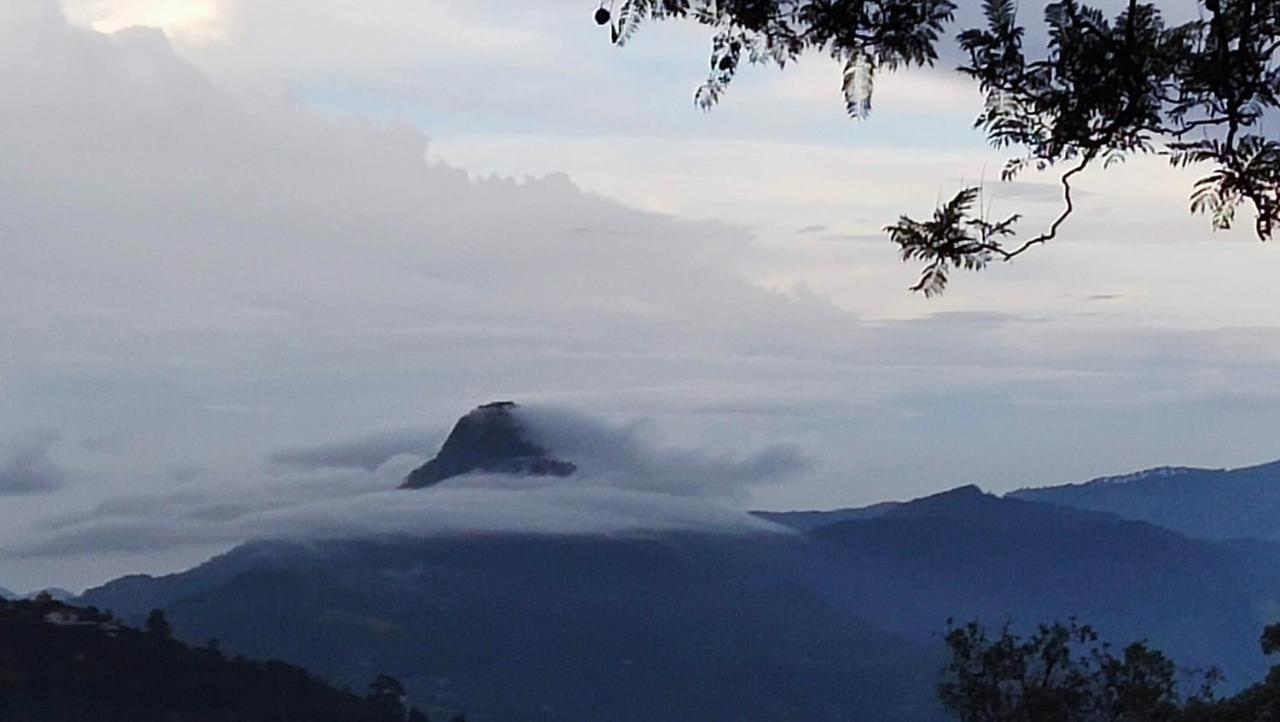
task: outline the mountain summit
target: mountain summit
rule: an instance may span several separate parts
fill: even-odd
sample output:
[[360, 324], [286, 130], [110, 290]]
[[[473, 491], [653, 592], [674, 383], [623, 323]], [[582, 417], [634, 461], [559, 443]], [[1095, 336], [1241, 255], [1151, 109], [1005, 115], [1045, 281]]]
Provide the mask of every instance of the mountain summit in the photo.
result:
[[517, 414], [518, 405], [510, 401], [500, 401], [479, 406], [459, 420], [435, 457], [409, 474], [402, 485], [402, 489], [419, 489], [431, 486], [453, 477], [473, 472], [530, 476], [569, 476], [578, 469], [573, 463], [552, 458], [549, 451], [530, 440], [528, 430]]

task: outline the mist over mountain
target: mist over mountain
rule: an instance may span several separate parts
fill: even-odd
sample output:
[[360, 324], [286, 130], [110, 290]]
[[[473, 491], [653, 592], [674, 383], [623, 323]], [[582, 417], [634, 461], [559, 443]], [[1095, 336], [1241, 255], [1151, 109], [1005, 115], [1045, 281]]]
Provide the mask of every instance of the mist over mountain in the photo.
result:
[[[752, 486], [783, 480], [808, 463], [800, 449], [779, 443], [745, 448], [732, 453], [666, 438], [644, 422], [621, 423], [562, 409], [521, 405], [490, 416], [495, 419], [519, 419], [519, 436], [577, 467], [570, 477], [521, 474], [505, 456], [486, 457], [458, 442], [432, 450], [425, 435], [419, 438], [417, 454], [406, 454], [402, 430], [389, 435], [395, 444], [383, 444], [376, 436], [361, 436], [357, 443], [327, 442], [312, 448], [290, 447], [287, 458], [324, 464], [324, 468], [280, 468], [283, 455], [268, 455], [263, 464], [271, 471], [263, 482], [200, 481], [159, 493], [121, 496], [88, 509], [67, 511], [44, 524], [39, 537], [21, 540], [9, 552], [37, 560], [54, 559], [92, 549], [105, 553], [162, 547], [212, 548], [205, 558], [248, 541], [268, 539], [296, 541], [444, 536], [498, 533], [558, 535], [569, 534], [634, 535], [676, 530], [732, 534], [791, 534], [792, 530], [748, 514], [736, 504]], [[448, 461], [458, 448], [472, 455], [477, 467], [422, 489], [396, 488], [435, 451]], [[372, 449], [393, 455], [375, 462]], [[495, 473], [484, 468], [505, 468], [514, 473]], [[494, 436], [481, 425], [480, 436]]]
[[[1185, 666], [1221, 666], [1231, 690], [1259, 678], [1267, 667], [1255, 639], [1280, 603], [1280, 545], [1265, 541], [1231, 542], [1199, 538], [1106, 512], [989, 494], [972, 485], [911, 501], [829, 512], [744, 514], [714, 502], [771, 463], [747, 456], [729, 460], [640, 443], [636, 431], [557, 411], [500, 405], [481, 407], [464, 418], [426, 469], [442, 477], [428, 486], [378, 492], [378, 503], [336, 499], [302, 517], [367, 514], [359, 525], [301, 525], [294, 536], [248, 543], [188, 571], [163, 577], [130, 576], [88, 591], [79, 601], [137, 618], [153, 607], [166, 609], [179, 636], [193, 640], [216, 637], [235, 650], [303, 665], [340, 684], [367, 677], [372, 669], [389, 671], [435, 710], [465, 710], [473, 720], [780, 720], [885, 720], [940, 720], [932, 688], [942, 663], [938, 637], [950, 618], [1025, 628], [1047, 621], [1081, 617], [1118, 642], [1146, 639]], [[566, 474], [540, 472], [546, 459], [574, 468]], [[762, 451], [757, 457], [787, 458], [783, 451]]]
[[[790, 530], [706, 500], [724, 493], [733, 476], [759, 477], [771, 468], [769, 462], [709, 457], [688, 449], [650, 447], [637, 431], [554, 410], [523, 413], [513, 405], [484, 405], [463, 418], [426, 469], [439, 478], [426, 487], [380, 492], [377, 507], [357, 499], [355, 508], [383, 521], [364, 520], [365, 537], [337, 527], [311, 527], [306, 537], [246, 544], [187, 572], [166, 577], [130, 576], [89, 591], [80, 601], [137, 618], [156, 606], [166, 609], [179, 634], [192, 639], [215, 637], [237, 651], [301, 661], [339, 683], [361, 678], [374, 668], [396, 674], [418, 699], [483, 720], [780, 719], [803, 713], [818, 719], [841, 719], [847, 709], [873, 710], [877, 719], [936, 719], [929, 678], [918, 673], [936, 665], [936, 652], [844, 614], [796, 577], [806, 543]], [[571, 474], [543, 474], [537, 463], [562, 449], [576, 451]], [[560, 442], [552, 453], [540, 445], [553, 437]], [[347, 500], [330, 502], [329, 513], [337, 514]]]

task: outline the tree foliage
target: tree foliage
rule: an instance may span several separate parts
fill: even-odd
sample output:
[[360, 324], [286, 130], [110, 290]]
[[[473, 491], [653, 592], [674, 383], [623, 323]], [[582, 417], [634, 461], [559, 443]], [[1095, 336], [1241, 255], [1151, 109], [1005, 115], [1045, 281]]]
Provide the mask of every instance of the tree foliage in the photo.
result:
[[[1117, 653], [1090, 627], [1074, 621], [1041, 626], [1024, 638], [1005, 628], [994, 635], [978, 623], [950, 627], [945, 639], [951, 658], [939, 687], [939, 698], [946, 710], [961, 722], [1273, 722], [1280, 719], [1280, 667], [1274, 667], [1265, 679], [1228, 698], [1216, 698], [1212, 690], [1222, 678], [1216, 671], [1194, 674], [1179, 671], [1167, 657], [1143, 643], [1133, 643]], [[1280, 654], [1280, 624], [1266, 627], [1260, 641], [1263, 654]], [[1180, 692], [1180, 681], [1194, 684], [1190, 694]]]
[[[1179, 697], [1176, 666], [1162, 654], [1141, 643], [1130, 644], [1117, 655], [1090, 626], [1074, 622], [1043, 625], [1023, 639], [1006, 628], [993, 638], [979, 623], [950, 628], [945, 640], [952, 656], [938, 695], [946, 709], [961, 722], [1171, 722], [1178, 718], [1183, 702]], [[1210, 673], [1195, 698], [1206, 698], [1215, 676]]]
[[[1043, 232], [1010, 242], [1018, 216], [994, 223], [982, 216], [975, 188], [963, 188], [924, 222], [905, 216], [886, 229], [905, 260], [925, 263], [920, 280], [911, 288], [931, 296], [944, 290], [950, 269], [979, 270], [993, 260], [1008, 261], [1054, 238], [1074, 208], [1071, 179], [1094, 165], [1108, 166], [1136, 154], [1159, 154], [1175, 166], [1207, 168], [1190, 192], [1190, 211], [1209, 215], [1213, 229], [1230, 228], [1241, 205], [1253, 210], [1256, 237], [1268, 241], [1280, 216], [1280, 143], [1263, 133], [1263, 121], [1280, 103], [1280, 72], [1273, 58], [1280, 45], [1280, 0], [1199, 0], [1199, 17], [1181, 24], [1168, 25], [1158, 5], [1131, 0], [1114, 17], [1076, 0], [1048, 2], [1042, 18], [1048, 37], [1043, 47], [1028, 48], [1017, 0], [984, 0], [985, 26], [960, 29], [955, 38], [967, 61], [957, 69], [978, 83], [986, 101], [975, 122], [993, 146], [1013, 152], [1001, 175], [1007, 181], [1025, 169], [1061, 169], [1062, 211]], [[935, 64], [941, 39], [953, 23], [956, 5], [950, 0], [610, 0], [597, 11], [597, 22], [610, 25], [614, 43], [624, 44], [645, 20], [690, 19], [713, 29], [709, 75], [694, 97], [704, 109], [717, 103], [743, 63], [785, 66], [803, 53], [815, 49], [843, 63], [842, 90], [849, 115], [864, 119], [870, 112], [875, 77], [882, 71]]]

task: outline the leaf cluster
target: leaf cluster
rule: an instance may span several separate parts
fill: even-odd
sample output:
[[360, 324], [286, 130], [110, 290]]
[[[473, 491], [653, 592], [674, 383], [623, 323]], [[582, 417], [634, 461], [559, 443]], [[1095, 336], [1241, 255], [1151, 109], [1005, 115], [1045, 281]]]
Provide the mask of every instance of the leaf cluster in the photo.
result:
[[[958, 70], [978, 83], [985, 103], [975, 122], [994, 147], [1015, 151], [1001, 174], [1008, 181], [1027, 168], [1044, 171], [1061, 165], [1062, 210], [1045, 231], [1008, 247], [999, 239], [1013, 235], [1013, 221], [990, 224], [975, 207], [976, 189], [964, 188], [922, 222], [905, 216], [885, 229], [905, 260], [925, 262], [920, 279], [911, 289], [930, 295], [942, 292], [950, 269], [980, 270], [993, 260], [1008, 261], [1055, 236], [1073, 210], [1071, 178], [1096, 164], [1106, 167], [1135, 154], [1159, 153], [1175, 166], [1206, 166], [1210, 169], [1191, 189], [1190, 210], [1209, 214], [1213, 229], [1230, 228], [1241, 205], [1253, 209], [1256, 236], [1267, 241], [1280, 221], [1280, 143], [1263, 133], [1262, 122], [1280, 107], [1280, 71], [1273, 58], [1280, 45], [1280, 0], [1199, 0], [1199, 18], [1171, 26], [1154, 3], [1131, 0], [1113, 18], [1079, 0], [1055, 0], [1046, 6], [1042, 17], [1047, 39], [1041, 48], [1028, 48], [1016, 0], [984, 0], [985, 26], [959, 30], [956, 39], [967, 60]], [[874, 81], [879, 71], [935, 63], [940, 39], [955, 16], [952, 0], [622, 0], [614, 21], [613, 40], [623, 44], [643, 21], [687, 17], [714, 29], [709, 75], [694, 97], [704, 109], [718, 102], [743, 62], [785, 65], [806, 50], [818, 49], [843, 63], [842, 90], [849, 115], [862, 119], [870, 113]]]
[[951, 0], [622, 0], [613, 13], [612, 34], [615, 43], [624, 44], [644, 21], [686, 17], [713, 29], [708, 77], [695, 93], [695, 104], [707, 110], [717, 103], [743, 63], [785, 66], [807, 50], [818, 50], [843, 63], [842, 86], [847, 111], [852, 117], [865, 118], [870, 112], [874, 76], [878, 69], [890, 70], [905, 66], [932, 65], [937, 59], [937, 43], [946, 25], [953, 20], [955, 7]]
[[932, 218], [925, 221], [917, 221], [903, 214], [897, 223], [886, 227], [890, 240], [898, 245], [903, 261], [919, 260], [925, 263], [920, 279], [911, 289], [928, 297], [942, 293], [946, 289], [951, 269], [979, 270], [986, 266], [995, 256], [1000, 247], [999, 238], [1014, 234], [1013, 226], [1019, 218], [1016, 214], [998, 222], [991, 222], [982, 217], [972, 215], [972, 207], [980, 201], [980, 190], [974, 186], [962, 190], [949, 201], [936, 209]]
[[[951, 628], [944, 639], [952, 655], [939, 688], [939, 697], [945, 708], [961, 722], [1166, 722], [1179, 719], [1184, 703], [1178, 692], [1178, 669], [1163, 654], [1140, 643], [1130, 644], [1117, 654], [1092, 627], [1072, 621], [1041, 626], [1024, 638], [1005, 628], [993, 636], [977, 622]], [[1218, 674], [1210, 672], [1191, 699], [1207, 703]]]

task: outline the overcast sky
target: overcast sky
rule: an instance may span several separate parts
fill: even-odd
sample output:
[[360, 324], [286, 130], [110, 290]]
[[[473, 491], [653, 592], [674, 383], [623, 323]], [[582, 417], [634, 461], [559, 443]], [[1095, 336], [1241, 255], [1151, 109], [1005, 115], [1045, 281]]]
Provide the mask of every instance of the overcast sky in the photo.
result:
[[90, 585], [124, 572], [177, 570], [228, 546], [251, 527], [239, 522], [182, 537], [189, 519], [212, 525], [262, 511], [381, 491], [432, 452], [458, 415], [498, 398], [578, 410], [608, 434], [647, 429], [627, 457], [639, 470], [749, 476], [751, 483], [717, 501], [737, 507], [804, 508], [856, 505], [975, 483], [997, 492], [1169, 464], [1236, 466], [1280, 458], [1280, 308], [1273, 300], [1280, 250], [1239, 232], [1215, 233], [1185, 210], [1190, 176], [1147, 158], [1082, 179], [1079, 208], [1060, 241], [977, 276], [959, 275], [945, 297], [926, 301], [905, 291], [915, 277], [878, 230], [904, 212], [920, 215], [964, 184], [986, 178], [994, 213], [1025, 212], [1028, 230], [1057, 211], [1052, 177], [1028, 175], [1012, 186], [993, 183], [1002, 161], [969, 126], [980, 102], [973, 88], [947, 71], [882, 77], [870, 121], [844, 118], [836, 66], [815, 56], [784, 72], [750, 69], [710, 114], [695, 110], [690, 98], [705, 68], [707, 35], [693, 25], [646, 26], [627, 49], [612, 48], [583, 0], [289, 0], [5, 0], [0, 5], [0, 534], [0, 586]]

